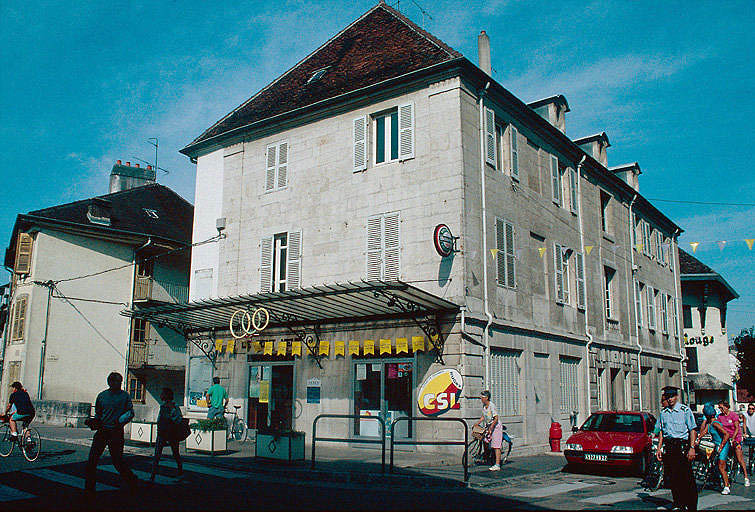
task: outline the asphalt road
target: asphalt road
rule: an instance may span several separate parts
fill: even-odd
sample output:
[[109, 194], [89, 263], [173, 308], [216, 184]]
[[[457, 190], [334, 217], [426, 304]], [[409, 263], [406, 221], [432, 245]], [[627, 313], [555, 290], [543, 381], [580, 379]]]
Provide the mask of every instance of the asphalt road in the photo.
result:
[[[17, 453], [0, 461], [0, 509], [9, 510], [45, 509], [72, 510], [91, 508], [114, 510], [236, 510], [243, 509], [266, 510], [410, 510], [599, 509], [663, 509], [671, 503], [668, 489], [649, 494], [640, 487], [638, 478], [626, 474], [544, 472], [519, 476], [475, 488], [416, 488], [377, 483], [351, 484], [336, 482], [318, 482], [282, 476], [229, 471], [208, 465], [193, 463], [187, 465], [185, 479], [177, 480], [168, 456], [156, 483], [141, 482], [133, 493], [122, 487], [108, 456], [103, 457], [98, 468], [98, 489], [94, 502], [85, 501], [83, 482], [88, 447], [46, 440], [40, 460], [28, 463]], [[754, 487], [744, 489], [741, 480], [732, 487], [732, 494], [727, 497], [708, 489], [701, 494], [700, 509], [753, 509]], [[128, 460], [141, 478], [145, 478], [150, 470], [151, 459], [142, 455], [129, 455]]]

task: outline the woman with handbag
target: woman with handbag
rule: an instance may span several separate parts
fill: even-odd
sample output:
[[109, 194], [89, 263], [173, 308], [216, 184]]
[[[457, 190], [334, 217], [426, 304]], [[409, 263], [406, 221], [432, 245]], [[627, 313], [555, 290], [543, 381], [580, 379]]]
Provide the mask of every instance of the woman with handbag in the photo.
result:
[[158, 467], [163, 448], [169, 444], [177, 465], [177, 478], [183, 477], [182, 461], [179, 449], [179, 443], [178, 430], [182, 424], [183, 420], [180, 410], [174, 402], [174, 395], [172, 390], [168, 388], [163, 388], [160, 397], [163, 403], [160, 408], [157, 424], [157, 435], [153, 465], [150, 481], [153, 482], [158, 471]]

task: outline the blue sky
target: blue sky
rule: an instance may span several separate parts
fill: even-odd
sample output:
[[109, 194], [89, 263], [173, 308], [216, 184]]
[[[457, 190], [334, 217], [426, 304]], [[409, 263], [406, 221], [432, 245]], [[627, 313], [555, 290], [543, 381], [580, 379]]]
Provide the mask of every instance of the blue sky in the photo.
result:
[[[115, 160], [153, 159], [148, 137], [160, 137], [160, 165], [171, 171], [158, 179], [192, 201], [195, 167], [177, 151], [202, 131], [375, 4], [371, 1], [200, 2], [186, 0], [155, 2], [0, 2], [0, 135], [5, 142], [0, 161], [6, 184], [0, 191], [0, 238], [8, 239], [16, 213], [105, 193], [109, 171]], [[573, 138], [605, 130], [610, 138], [609, 166], [636, 160], [642, 166], [641, 191], [646, 197], [690, 201], [755, 203], [755, 175], [752, 168], [755, 70], [751, 56], [755, 47], [753, 4], [749, 2], [576, 2], [438, 1], [418, 0], [433, 18], [425, 18], [425, 27], [476, 63], [476, 35], [484, 28], [491, 37], [494, 78], [526, 102], [559, 92], [567, 97], [572, 110], [567, 117], [567, 134]], [[683, 248], [691, 241], [703, 241], [695, 255], [721, 273], [742, 296], [729, 309], [730, 333], [755, 323], [755, 255], [742, 240], [755, 237], [755, 207], [715, 206], [656, 202], [657, 206], [687, 231], [681, 238]], [[421, 25], [423, 16], [411, 0], [401, 1], [402, 11]], [[717, 240], [740, 240], [719, 250]]]

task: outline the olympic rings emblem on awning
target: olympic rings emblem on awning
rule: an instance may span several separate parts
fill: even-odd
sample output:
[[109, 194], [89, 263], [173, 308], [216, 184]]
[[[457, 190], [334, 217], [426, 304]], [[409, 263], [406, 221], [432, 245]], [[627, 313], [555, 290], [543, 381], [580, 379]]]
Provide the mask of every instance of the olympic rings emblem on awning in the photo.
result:
[[230, 319], [229, 325], [232, 336], [237, 339], [257, 334], [266, 328], [269, 322], [269, 312], [264, 308], [257, 308], [252, 311], [241, 309], [234, 312]]

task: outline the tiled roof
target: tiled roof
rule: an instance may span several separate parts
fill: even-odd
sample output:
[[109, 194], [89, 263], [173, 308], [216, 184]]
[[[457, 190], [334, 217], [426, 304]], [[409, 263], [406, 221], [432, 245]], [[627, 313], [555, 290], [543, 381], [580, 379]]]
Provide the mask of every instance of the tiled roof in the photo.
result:
[[717, 274], [714, 270], [701, 262], [693, 256], [681, 249], [679, 249], [680, 268], [681, 274]]
[[[37, 217], [100, 228], [124, 231], [163, 238], [191, 244], [193, 221], [193, 206], [169, 188], [159, 184], [151, 184], [110, 194], [29, 212], [29, 216]], [[111, 222], [109, 226], [99, 226], [91, 222], [87, 216], [89, 206], [93, 198], [109, 202], [112, 207]]]
[[[462, 57], [459, 53], [415, 24], [396, 10], [381, 2], [292, 68], [212, 126], [181, 151], [189, 153], [191, 146], [234, 129], [280, 114], [415, 71]], [[326, 70], [319, 79], [308, 82], [315, 72], [322, 69]]]

